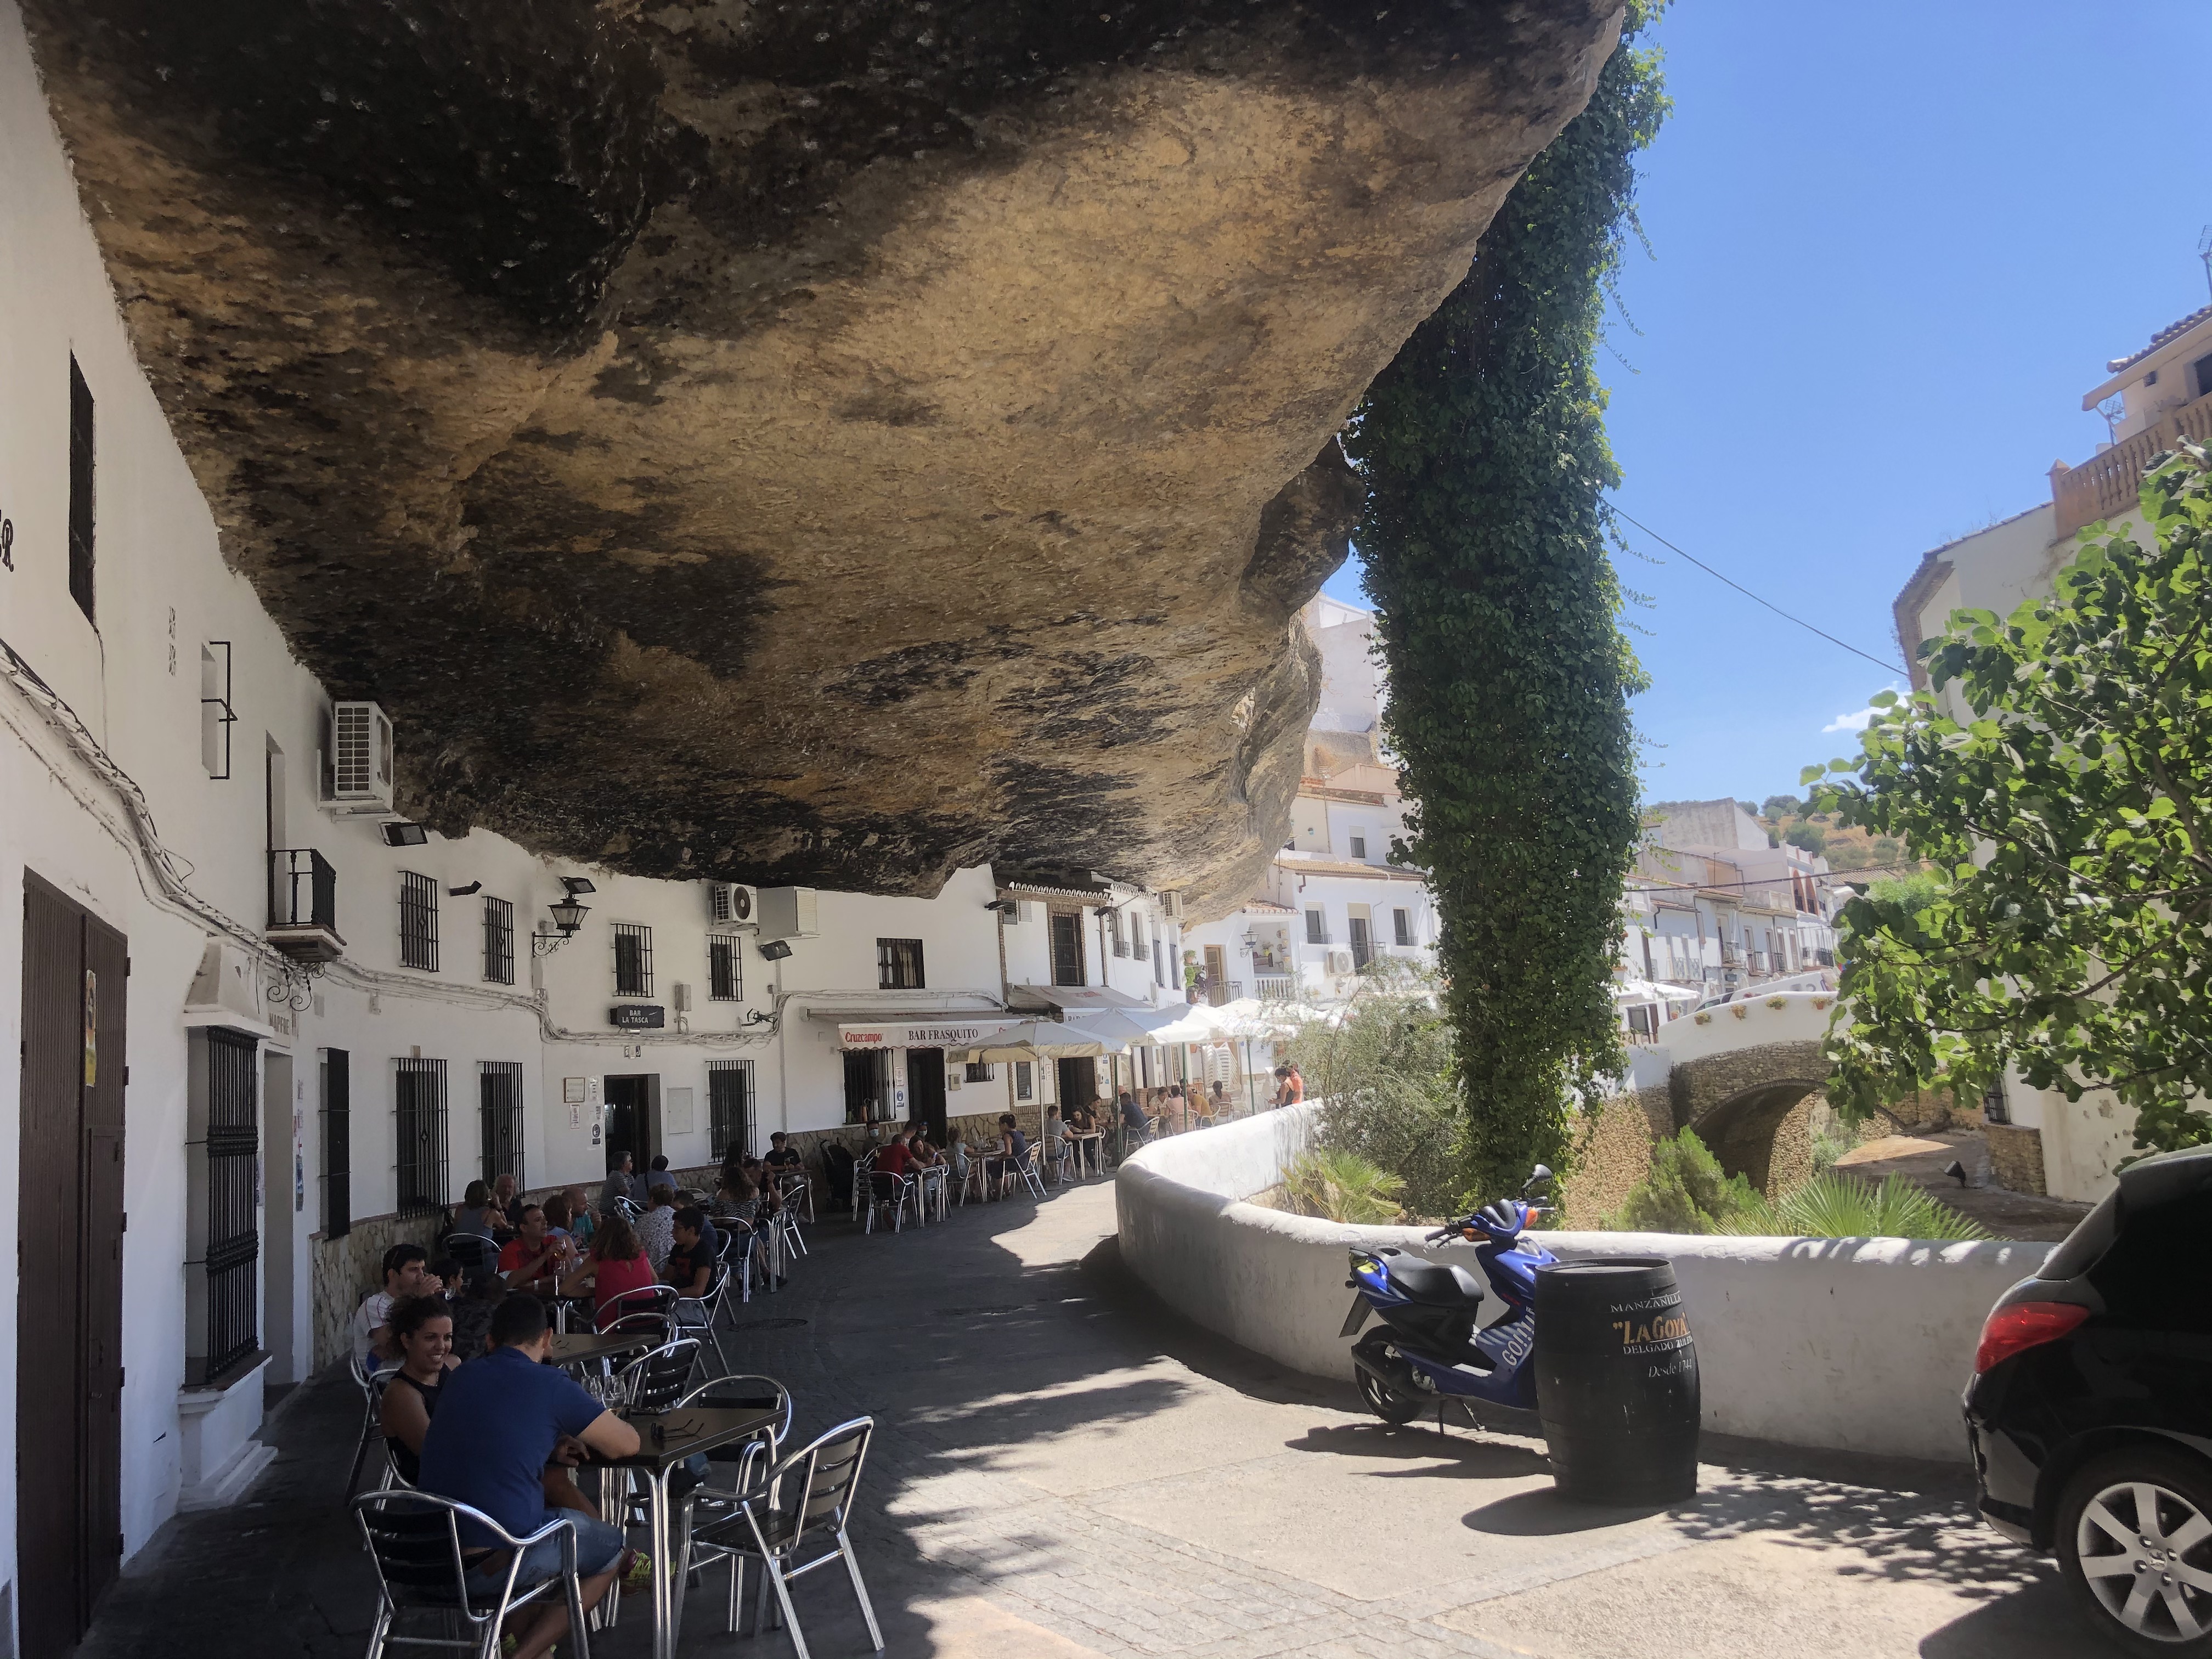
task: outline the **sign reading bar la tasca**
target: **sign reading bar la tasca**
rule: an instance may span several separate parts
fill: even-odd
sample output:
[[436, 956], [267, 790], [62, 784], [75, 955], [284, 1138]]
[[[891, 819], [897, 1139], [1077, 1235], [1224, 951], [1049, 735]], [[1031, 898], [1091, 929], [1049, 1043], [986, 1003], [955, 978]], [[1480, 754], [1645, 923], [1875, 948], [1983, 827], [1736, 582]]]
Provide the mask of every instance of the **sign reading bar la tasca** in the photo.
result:
[[611, 1007], [610, 1022], [619, 1030], [658, 1030], [665, 1027], [665, 1011], [662, 1005], [626, 1005]]

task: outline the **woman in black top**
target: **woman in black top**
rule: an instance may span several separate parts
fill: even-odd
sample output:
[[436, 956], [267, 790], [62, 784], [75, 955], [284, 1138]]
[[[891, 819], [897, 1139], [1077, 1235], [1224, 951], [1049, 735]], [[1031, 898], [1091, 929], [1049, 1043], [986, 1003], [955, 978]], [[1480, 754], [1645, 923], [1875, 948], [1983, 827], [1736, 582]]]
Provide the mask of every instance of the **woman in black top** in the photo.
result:
[[401, 1367], [386, 1385], [380, 1409], [380, 1424], [393, 1468], [408, 1486], [415, 1485], [418, 1476], [418, 1458], [447, 1373], [460, 1363], [453, 1352], [453, 1318], [442, 1296], [411, 1297], [395, 1305], [389, 1318], [392, 1339], [401, 1355]]

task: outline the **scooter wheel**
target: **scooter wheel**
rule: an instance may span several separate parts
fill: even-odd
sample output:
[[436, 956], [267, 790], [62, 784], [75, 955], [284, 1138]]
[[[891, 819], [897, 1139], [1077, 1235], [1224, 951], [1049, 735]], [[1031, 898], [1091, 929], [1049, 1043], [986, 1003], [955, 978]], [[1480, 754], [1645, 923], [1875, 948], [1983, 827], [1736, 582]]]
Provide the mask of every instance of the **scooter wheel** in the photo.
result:
[[1402, 1425], [1412, 1421], [1423, 1410], [1423, 1401], [1416, 1396], [1394, 1389], [1380, 1377], [1364, 1366], [1355, 1366], [1356, 1381], [1362, 1395], [1371, 1409], [1385, 1421], [1394, 1425]]

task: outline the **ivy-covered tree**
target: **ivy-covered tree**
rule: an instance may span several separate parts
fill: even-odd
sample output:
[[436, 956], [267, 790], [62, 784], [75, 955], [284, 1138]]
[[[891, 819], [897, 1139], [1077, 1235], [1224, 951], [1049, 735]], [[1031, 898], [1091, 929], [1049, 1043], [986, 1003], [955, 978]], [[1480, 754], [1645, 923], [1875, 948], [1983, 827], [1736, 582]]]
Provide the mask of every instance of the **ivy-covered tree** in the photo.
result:
[[1956, 687], [1972, 718], [1955, 720], [1931, 693], [1878, 696], [1859, 758], [1807, 769], [1808, 783], [1836, 772], [1814, 794], [1845, 820], [1898, 838], [1948, 874], [1929, 886], [1879, 884], [1842, 911], [1840, 998], [1851, 1017], [1828, 1038], [1845, 1103], [1863, 1109], [1929, 1085], [1976, 1093], [2008, 1062], [2033, 1085], [2073, 1098], [2106, 1088], [2136, 1111], [2136, 1146], [2147, 1151], [2212, 1142], [2212, 1118], [2191, 1103], [2212, 1097], [2212, 641], [2207, 539], [2212, 538], [2212, 478], [2203, 450], [2189, 448], [2155, 468], [2141, 492], [2148, 547], [2128, 533], [2092, 526], [2048, 598], [2026, 601], [2008, 617], [1964, 610], [1921, 649], [1935, 688]]
[[[1531, 165], [1481, 240], [1470, 274], [1371, 386], [1346, 444], [1370, 487], [1358, 540], [1393, 690], [1384, 723], [1413, 810], [1395, 855], [1428, 870], [1443, 918], [1440, 953], [1468, 1124], [1463, 1158], [1471, 1189], [1486, 1196], [1518, 1186], [1533, 1162], [1563, 1163], [1572, 1097], [1595, 1097], [1624, 1062], [1609, 988], [1620, 932], [1618, 902], [1638, 830], [1637, 761], [1626, 701], [1644, 680], [1616, 622], [1620, 597], [1608, 556], [1604, 492], [1616, 483], [1595, 362], [1608, 279], [1619, 259], [1635, 186], [1634, 155], [1651, 141], [1666, 111], [1656, 52], [1624, 42], [1604, 65], [1590, 102]], [[1631, 39], [1657, 9], [1632, 3], [1626, 32]]]

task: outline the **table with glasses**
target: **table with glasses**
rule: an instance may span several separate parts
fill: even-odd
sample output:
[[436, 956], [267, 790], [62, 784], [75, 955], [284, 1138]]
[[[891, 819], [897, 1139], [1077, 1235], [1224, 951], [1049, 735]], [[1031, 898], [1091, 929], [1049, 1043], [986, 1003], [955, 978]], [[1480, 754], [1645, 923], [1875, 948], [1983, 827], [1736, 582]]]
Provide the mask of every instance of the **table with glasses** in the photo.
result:
[[551, 1337], [549, 1363], [563, 1366], [584, 1364], [641, 1352], [659, 1346], [661, 1337], [649, 1331], [635, 1330], [623, 1333], [570, 1332], [556, 1334]]
[[592, 1453], [588, 1465], [606, 1471], [632, 1471], [643, 1477], [647, 1486], [653, 1585], [653, 1659], [674, 1659], [684, 1586], [676, 1582], [679, 1559], [668, 1492], [669, 1476], [690, 1457], [747, 1439], [781, 1419], [775, 1408], [723, 1408], [683, 1405], [659, 1413], [623, 1411], [620, 1415], [637, 1431], [641, 1443], [639, 1453], [625, 1458], [606, 1458]]

